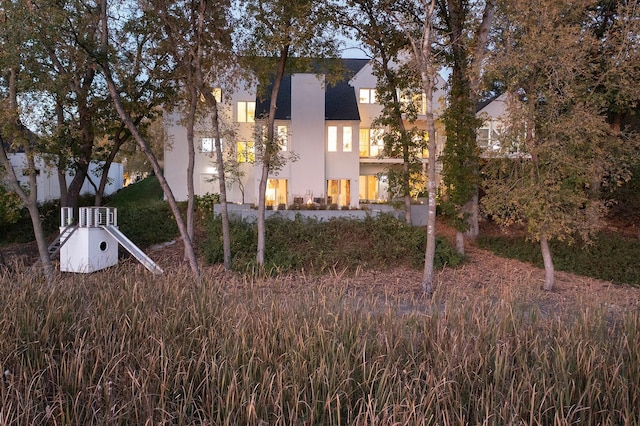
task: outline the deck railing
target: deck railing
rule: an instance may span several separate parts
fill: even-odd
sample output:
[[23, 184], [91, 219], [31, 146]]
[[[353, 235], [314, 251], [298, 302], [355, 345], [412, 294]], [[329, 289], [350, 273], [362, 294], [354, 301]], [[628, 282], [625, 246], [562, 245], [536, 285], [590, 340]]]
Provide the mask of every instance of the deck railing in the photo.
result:
[[[79, 217], [78, 226], [88, 228], [112, 225], [117, 226], [117, 209], [109, 207], [81, 207], [79, 210]], [[61, 210], [61, 227], [65, 227], [74, 223], [74, 218], [73, 209], [69, 207], [63, 207]]]

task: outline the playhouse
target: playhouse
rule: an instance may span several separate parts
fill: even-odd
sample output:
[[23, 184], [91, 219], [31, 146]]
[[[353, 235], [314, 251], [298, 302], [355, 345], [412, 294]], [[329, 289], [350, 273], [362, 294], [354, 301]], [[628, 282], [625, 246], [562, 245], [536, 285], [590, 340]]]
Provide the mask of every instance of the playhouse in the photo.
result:
[[61, 215], [60, 234], [49, 248], [49, 253], [52, 258], [59, 253], [60, 257], [60, 270], [64, 272], [90, 273], [118, 264], [118, 244], [129, 252], [150, 271], [154, 273], [163, 273], [162, 269], [138, 247], [125, 236], [117, 227], [117, 209], [106, 207], [83, 207], [79, 209], [79, 216], [77, 222], [74, 217], [72, 208], [61, 208]]

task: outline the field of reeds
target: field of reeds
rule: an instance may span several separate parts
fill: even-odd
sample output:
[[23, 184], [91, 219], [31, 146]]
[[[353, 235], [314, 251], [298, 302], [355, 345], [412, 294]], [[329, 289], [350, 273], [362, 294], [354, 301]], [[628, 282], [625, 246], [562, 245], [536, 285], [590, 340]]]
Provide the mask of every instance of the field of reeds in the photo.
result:
[[210, 268], [201, 282], [194, 282], [186, 270], [175, 269], [158, 278], [133, 263], [127, 263], [92, 275], [62, 275], [52, 287], [37, 277], [10, 272], [0, 277], [0, 371], [0, 424], [32, 425], [37, 424], [132, 424], [301, 425], [481, 424], [512, 425], [589, 424], [631, 425], [640, 423], [640, 311], [608, 311], [605, 306], [575, 305], [568, 309], [540, 309], [535, 291], [490, 293], [473, 297], [453, 290], [437, 293], [427, 301], [421, 295], [384, 289], [352, 284], [357, 277], [337, 274], [254, 279]]

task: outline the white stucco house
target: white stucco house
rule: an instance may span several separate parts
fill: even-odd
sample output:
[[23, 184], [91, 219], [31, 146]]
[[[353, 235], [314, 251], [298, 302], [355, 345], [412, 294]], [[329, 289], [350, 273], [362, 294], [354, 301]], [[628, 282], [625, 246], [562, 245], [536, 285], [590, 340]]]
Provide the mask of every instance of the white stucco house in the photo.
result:
[[[60, 187], [56, 169], [45, 161], [42, 157], [36, 156], [34, 160], [36, 169], [37, 199], [39, 203], [60, 198]], [[27, 166], [26, 154], [22, 152], [9, 153], [8, 157], [13, 168], [19, 183], [23, 186], [28, 187], [29, 183], [29, 178], [26, 172]], [[108, 171], [108, 180], [105, 189], [105, 195], [110, 195], [123, 188], [123, 165], [120, 163], [112, 163]], [[99, 183], [104, 162], [91, 162], [89, 168], [88, 177], [93, 181], [96, 187]], [[85, 178], [80, 194], [95, 194], [94, 186]], [[67, 183], [71, 181], [73, 177], [70, 171], [67, 171], [66, 176]]]
[[[282, 168], [271, 175], [267, 186], [266, 203], [276, 208], [299, 203], [318, 203], [335, 204], [339, 207], [358, 207], [362, 203], [385, 201], [389, 198], [384, 171], [390, 166], [400, 166], [402, 160], [381, 157], [382, 149], [381, 131], [372, 127], [373, 120], [381, 114], [382, 107], [376, 100], [376, 81], [370, 61], [366, 59], [342, 59], [343, 66], [349, 70], [348, 77], [336, 84], [325, 84], [324, 76], [311, 73], [299, 73], [285, 76], [280, 91], [276, 116], [277, 133], [281, 136], [281, 148], [285, 156], [294, 156], [296, 161], [287, 161]], [[237, 161], [240, 177], [228, 187], [227, 201], [237, 203], [257, 203], [261, 164], [255, 161], [255, 136], [262, 116], [268, 111], [269, 99], [258, 99], [255, 82], [248, 82], [232, 94], [224, 96], [219, 93], [220, 116], [223, 123], [223, 148], [229, 157]], [[169, 139], [164, 151], [165, 176], [177, 200], [187, 200], [186, 172], [188, 157], [186, 129], [179, 111], [165, 113], [165, 125]], [[196, 129], [195, 194], [219, 193], [214, 153], [213, 136], [208, 118], [203, 118]], [[433, 98], [435, 108], [442, 107], [445, 99], [444, 78], [438, 78]], [[426, 130], [424, 110], [413, 125]], [[437, 143], [441, 150], [444, 143], [444, 132], [441, 127], [437, 129]], [[422, 157], [424, 171], [429, 160], [426, 151]]]

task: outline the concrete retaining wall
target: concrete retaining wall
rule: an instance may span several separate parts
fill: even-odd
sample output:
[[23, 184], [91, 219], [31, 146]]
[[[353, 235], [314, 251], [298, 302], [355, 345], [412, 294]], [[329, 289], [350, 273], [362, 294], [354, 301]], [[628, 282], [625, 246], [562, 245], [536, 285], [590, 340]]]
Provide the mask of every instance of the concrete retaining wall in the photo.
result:
[[[397, 209], [390, 205], [380, 204], [368, 205], [366, 210], [266, 210], [265, 214], [267, 218], [277, 216], [291, 220], [294, 220], [298, 215], [303, 218], [309, 218], [321, 221], [326, 221], [332, 218], [346, 218], [364, 220], [367, 216], [376, 217], [381, 214], [389, 214], [401, 220], [404, 220], [404, 211]], [[228, 204], [228, 212], [230, 217], [252, 223], [257, 220], [257, 210], [253, 209], [247, 204], [242, 205], [236, 204]], [[412, 224], [415, 226], [426, 226], [427, 218], [427, 205], [412, 205]], [[220, 214], [220, 204], [214, 205], [214, 214]]]

